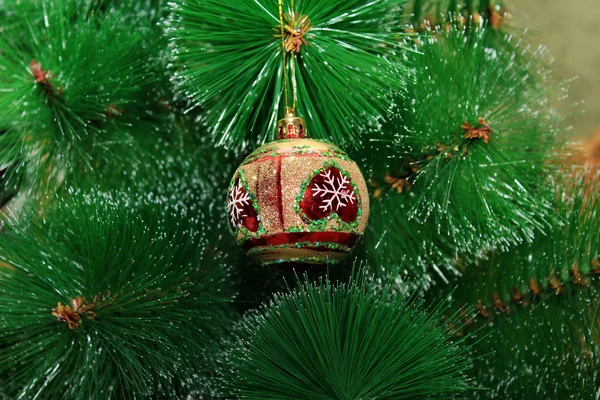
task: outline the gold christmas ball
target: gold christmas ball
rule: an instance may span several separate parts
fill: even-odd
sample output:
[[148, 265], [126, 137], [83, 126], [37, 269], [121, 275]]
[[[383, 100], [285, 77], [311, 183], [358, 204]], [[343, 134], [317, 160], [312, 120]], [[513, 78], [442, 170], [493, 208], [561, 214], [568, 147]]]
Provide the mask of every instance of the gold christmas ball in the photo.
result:
[[358, 166], [347, 154], [334, 145], [306, 137], [306, 127], [303, 119], [289, 115], [278, 123], [279, 139], [262, 146], [249, 155], [235, 172], [229, 187], [228, 198], [228, 215], [230, 228], [238, 244], [251, 256], [264, 265], [272, 265], [282, 270], [307, 270], [321, 265], [336, 263], [349, 254], [366, 229], [369, 212], [369, 198], [366, 183]]

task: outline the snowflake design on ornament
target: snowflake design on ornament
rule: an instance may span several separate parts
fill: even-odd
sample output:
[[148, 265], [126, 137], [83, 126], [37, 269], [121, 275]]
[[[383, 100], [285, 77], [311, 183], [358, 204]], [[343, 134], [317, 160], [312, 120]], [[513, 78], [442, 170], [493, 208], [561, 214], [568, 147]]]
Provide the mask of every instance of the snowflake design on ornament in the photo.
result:
[[339, 171], [336, 171], [338, 175], [337, 178], [330, 169], [328, 169], [319, 175], [323, 177], [325, 182], [321, 185], [316, 184], [312, 189], [313, 195], [320, 198], [325, 199], [319, 207], [323, 212], [333, 211], [335, 205], [335, 212], [345, 207], [349, 204], [354, 204], [355, 196], [353, 190], [344, 189], [345, 186], [350, 184], [350, 180]]
[[238, 179], [235, 185], [230, 189], [228, 199], [228, 211], [230, 219], [232, 226], [237, 227], [241, 226], [241, 219], [248, 216], [244, 212], [244, 207], [250, 204], [251, 200], [249, 194], [244, 191], [243, 189], [241, 180]]

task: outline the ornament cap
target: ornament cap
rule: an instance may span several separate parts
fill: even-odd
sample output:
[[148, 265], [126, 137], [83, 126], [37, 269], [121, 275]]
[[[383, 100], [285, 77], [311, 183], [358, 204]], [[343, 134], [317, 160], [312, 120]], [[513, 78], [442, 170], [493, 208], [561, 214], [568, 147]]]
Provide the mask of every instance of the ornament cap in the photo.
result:
[[280, 139], [306, 138], [307, 136], [306, 125], [304, 119], [295, 116], [294, 110], [290, 107], [286, 107], [286, 117], [278, 121], [278, 128], [277, 126], [279, 140]]

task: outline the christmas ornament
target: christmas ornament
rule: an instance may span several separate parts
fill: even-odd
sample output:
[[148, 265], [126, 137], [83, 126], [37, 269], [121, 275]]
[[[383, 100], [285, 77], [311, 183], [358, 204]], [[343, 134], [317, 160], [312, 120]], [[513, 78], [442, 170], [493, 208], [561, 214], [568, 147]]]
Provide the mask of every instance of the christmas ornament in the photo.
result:
[[231, 229], [239, 245], [263, 265], [276, 265], [282, 269], [306, 270], [322, 264], [338, 262], [349, 253], [365, 231], [369, 212], [369, 197], [364, 179], [357, 165], [341, 150], [332, 144], [307, 138], [305, 121], [288, 109], [287, 116], [278, 123], [278, 139], [259, 148], [249, 155], [235, 172], [230, 184], [228, 195], [228, 216]]

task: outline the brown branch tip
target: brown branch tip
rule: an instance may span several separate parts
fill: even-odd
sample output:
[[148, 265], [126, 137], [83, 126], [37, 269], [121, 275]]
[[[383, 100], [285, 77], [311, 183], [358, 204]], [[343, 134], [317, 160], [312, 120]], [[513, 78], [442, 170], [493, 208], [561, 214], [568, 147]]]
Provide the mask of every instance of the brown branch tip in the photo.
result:
[[[285, 17], [286, 25], [283, 26], [284, 30], [284, 47], [287, 52], [293, 52], [300, 53], [302, 45], [308, 46], [305, 36], [310, 29], [312, 29], [311, 22], [306, 15], [299, 16], [297, 12], [293, 14], [287, 15]], [[280, 31], [280, 26], [275, 29]], [[281, 34], [274, 36], [281, 37]]]
[[488, 123], [484, 119], [480, 117], [478, 120], [479, 127], [475, 127], [471, 125], [465, 121], [461, 127], [465, 131], [464, 136], [465, 139], [482, 139], [485, 144], [488, 144], [491, 139], [493, 132]]
[[59, 301], [57, 308], [52, 309], [52, 315], [56, 316], [59, 321], [66, 322], [71, 330], [77, 330], [80, 325], [82, 315], [91, 320], [95, 319], [96, 315], [91, 309], [95, 307], [95, 303], [86, 303], [86, 299], [79, 296], [74, 299], [70, 299], [70, 305], [63, 305]]

